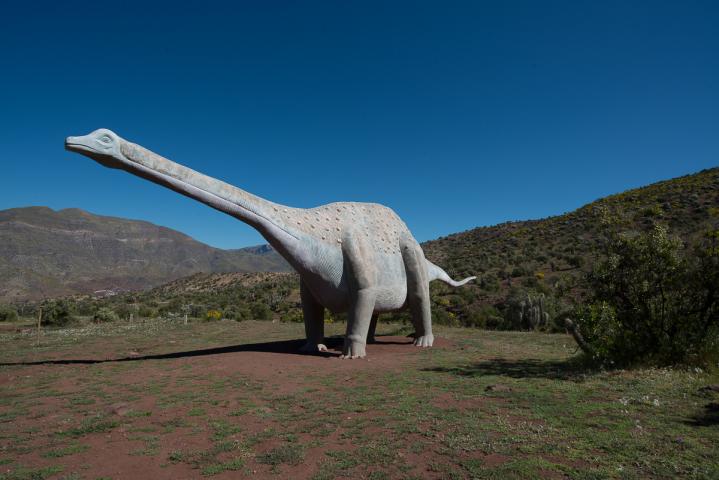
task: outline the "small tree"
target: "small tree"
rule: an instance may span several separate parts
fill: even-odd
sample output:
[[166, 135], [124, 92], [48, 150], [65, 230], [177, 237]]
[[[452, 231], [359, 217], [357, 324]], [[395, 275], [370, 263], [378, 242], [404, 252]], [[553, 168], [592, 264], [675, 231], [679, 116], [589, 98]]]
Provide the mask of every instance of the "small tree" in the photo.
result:
[[587, 278], [590, 300], [575, 311], [577, 332], [584, 342], [583, 349], [598, 361], [623, 365], [636, 363], [667, 364], [682, 362], [700, 362], [710, 355], [717, 355], [719, 327], [719, 231], [709, 232], [702, 244], [691, 250], [685, 248], [681, 241], [670, 236], [666, 227], [656, 224], [650, 232], [631, 235], [618, 233], [609, 225], [605, 245], [604, 258], [598, 262]]
[[139, 306], [138, 312], [138, 316], [144, 318], [153, 318], [157, 317], [158, 313], [157, 309], [147, 305], [143, 304]]
[[44, 325], [57, 326], [65, 326], [73, 320], [73, 312], [72, 305], [66, 300], [49, 300], [44, 302], [41, 307], [42, 309], [42, 322]]
[[303, 311], [297, 308], [293, 308], [281, 315], [280, 321], [285, 322], [302, 323], [304, 320]]
[[250, 310], [254, 319], [259, 320], [271, 320], [272, 316], [272, 313], [269, 307], [265, 304], [261, 302], [255, 302], [250, 305]]
[[119, 317], [115, 311], [110, 308], [106, 307], [100, 307], [93, 315], [93, 323], [101, 323], [118, 321]]
[[18, 314], [16, 309], [9, 305], [0, 305], [0, 321], [5, 321], [10, 322], [18, 320]]

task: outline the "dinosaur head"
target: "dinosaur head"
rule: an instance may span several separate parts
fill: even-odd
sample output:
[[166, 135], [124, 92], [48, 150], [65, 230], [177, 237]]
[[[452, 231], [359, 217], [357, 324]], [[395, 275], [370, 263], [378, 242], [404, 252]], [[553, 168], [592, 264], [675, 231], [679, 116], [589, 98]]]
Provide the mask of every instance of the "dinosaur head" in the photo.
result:
[[113, 132], [107, 129], [98, 129], [87, 135], [72, 137], [67, 137], [65, 141], [65, 149], [70, 151], [79, 153], [89, 157], [107, 167], [114, 168], [121, 168], [127, 160], [121, 151], [121, 144], [123, 140]]

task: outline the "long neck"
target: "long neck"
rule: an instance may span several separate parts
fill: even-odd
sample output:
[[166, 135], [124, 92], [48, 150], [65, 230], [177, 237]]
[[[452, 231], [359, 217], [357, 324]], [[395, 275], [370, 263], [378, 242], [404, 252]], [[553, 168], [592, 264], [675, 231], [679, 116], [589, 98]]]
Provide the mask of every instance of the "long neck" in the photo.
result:
[[287, 227], [291, 218], [300, 210], [271, 202], [229, 184], [205, 175], [169, 160], [136, 144], [122, 140], [121, 151], [129, 162], [122, 162], [122, 168], [126, 171], [206, 204], [211, 207], [228, 214], [254, 227], [276, 248], [284, 255], [293, 249], [297, 238]]

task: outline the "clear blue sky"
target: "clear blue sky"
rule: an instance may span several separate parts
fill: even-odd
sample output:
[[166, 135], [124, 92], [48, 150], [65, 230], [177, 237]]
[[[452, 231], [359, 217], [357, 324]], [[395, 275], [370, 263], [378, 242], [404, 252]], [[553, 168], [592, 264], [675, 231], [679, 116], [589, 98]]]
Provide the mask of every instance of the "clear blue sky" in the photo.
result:
[[164, 156], [278, 202], [304, 207], [342, 200], [375, 201], [395, 208], [421, 241], [482, 225], [561, 214], [607, 194], [719, 165], [719, 1], [675, 1], [377, 2], [313, 1], [196, 2], [193, 7], [181, 2], [7, 2], [0, 16], [0, 209], [23, 206], [78, 207], [95, 213], [141, 219], [178, 229], [214, 246], [233, 248], [264, 242], [251, 228], [210, 208], [121, 171], [111, 170], [63, 149], [63, 138], [105, 127]]

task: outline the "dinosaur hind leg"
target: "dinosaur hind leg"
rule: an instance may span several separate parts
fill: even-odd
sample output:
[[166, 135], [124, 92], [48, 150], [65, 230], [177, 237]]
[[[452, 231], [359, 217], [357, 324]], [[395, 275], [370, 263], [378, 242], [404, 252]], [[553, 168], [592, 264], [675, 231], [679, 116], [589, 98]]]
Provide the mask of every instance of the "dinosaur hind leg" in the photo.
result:
[[432, 346], [434, 338], [432, 332], [428, 274], [424, 255], [419, 245], [414, 238], [404, 237], [399, 241], [407, 278], [407, 299], [412, 319], [416, 331], [415, 346], [428, 347]]
[[300, 284], [300, 293], [307, 341], [300, 351], [307, 352], [320, 352], [327, 351], [327, 347], [324, 344], [324, 307], [320, 305], [308, 289], [303, 281]]
[[361, 358], [366, 356], [366, 343], [371, 321], [374, 311], [377, 294], [377, 269], [373, 251], [368, 239], [363, 235], [359, 234], [355, 229], [350, 229], [343, 235], [342, 248], [345, 269], [347, 269], [350, 298], [350, 304], [345, 342], [341, 359]]
[[369, 329], [367, 337], [367, 343], [374, 343], [376, 342], [375, 337], [375, 333], [378, 320], [378, 314], [373, 314], [371, 318]]

